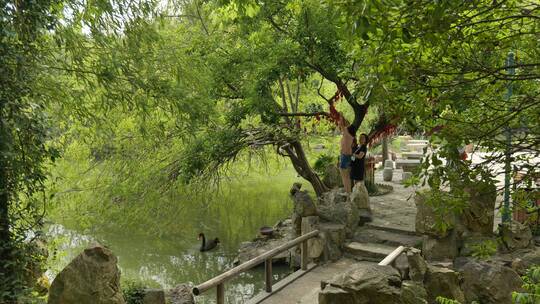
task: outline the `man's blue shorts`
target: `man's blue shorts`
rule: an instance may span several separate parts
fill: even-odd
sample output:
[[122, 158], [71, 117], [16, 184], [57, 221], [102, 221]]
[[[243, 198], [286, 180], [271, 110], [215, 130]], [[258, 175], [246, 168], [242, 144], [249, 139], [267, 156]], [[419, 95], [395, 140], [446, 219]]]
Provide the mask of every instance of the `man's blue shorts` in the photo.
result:
[[339, 165], [340, 169], [346, 169], [350, 168], [351, 162], [351, 155], [340, 154], [340, 160]]

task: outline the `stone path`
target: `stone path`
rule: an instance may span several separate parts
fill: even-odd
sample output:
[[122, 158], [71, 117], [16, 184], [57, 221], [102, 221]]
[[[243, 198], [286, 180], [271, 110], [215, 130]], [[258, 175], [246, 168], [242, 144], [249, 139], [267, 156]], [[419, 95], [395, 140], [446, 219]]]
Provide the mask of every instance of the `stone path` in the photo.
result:
[[374, 264], [371, 262], [358, 262], [351, 259], [344, 258], [335, 262], [319, 266], [314, 269], [276, 293], [267, 299], [259, 303], [268, 304], [314, 304], [318, 303], [318, 294], [320, 290], [320, 282], [323, 280], [330, 280], [335, 276], [351, 268], [351, 265], [359, 263]]
[[[419, 244], [420, 237], [415, 235], [414, 228], [416, 209], [413, 199], [407, 200], [414, 193], [413, 189], [404, 187], [400, 184], [401, 178], [401, 170], [395, 170], [394, 176], [399, 178], [393, 182], [384, 182], [392, 185], [394, 189], [392, 193], [382, 196], [370, 197], [370, 202], [373, 213], [374, 221], [358, 228], [355, 232], [354, 237], [345, 244], [345, 257], [337, 261], [316, 267], [293, 282], [259, 303], [270, 304], [285, 304], [292, 303], [311, 304], [318, 303], [318, 294], [320, 290], [320, 284], [322, 280], [329, 280], [349, 269], [352, 265], [363, 264], [373, 264], [380, 261], [399, 245], [415, 246]], [[382, 172], [377, 172], [375, 176], [377, 182], [382, 182]], [[251, 301], [248, 303], [258, 303]]]
[[392, 182], [382, 182], [382, 171], [377, 171], [375, 175], [375, 179], [377, 183], [389, 184], [393, 187], [393, 191], [388, 194], [380, 196], [370, 197], [370, 202], [373, 213], [373, 222], [367, 225], [372, 226], [383, 227], [389, 230], [393, 229], [407, 231], [414, 233], [415, 229], [414, 230], [416, 212], [416, 208], [412, 196], [414, 193], [414, 189], [410, 188], [405, 188], [401, 183], [402, 170], [398, 169], [394, 169], [393, 178]]

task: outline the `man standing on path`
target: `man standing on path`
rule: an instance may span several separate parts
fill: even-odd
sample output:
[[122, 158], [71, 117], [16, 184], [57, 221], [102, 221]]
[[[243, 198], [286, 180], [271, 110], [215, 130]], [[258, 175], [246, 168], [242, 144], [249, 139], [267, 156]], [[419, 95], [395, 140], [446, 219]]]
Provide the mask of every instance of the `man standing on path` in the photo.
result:
[[338, 124], [341, 131], [342, 135], [340, 143], [340, 156], [339, 163], [340, 173], [346, 193], [352, 193], [352, 184], [350, 176], [350, 169], [352, 150], [353, 141], [355, 137], [356, 130], [355, 130], [354, 126], [350, 125], [348, 121], [344, 117], [341, 112]]

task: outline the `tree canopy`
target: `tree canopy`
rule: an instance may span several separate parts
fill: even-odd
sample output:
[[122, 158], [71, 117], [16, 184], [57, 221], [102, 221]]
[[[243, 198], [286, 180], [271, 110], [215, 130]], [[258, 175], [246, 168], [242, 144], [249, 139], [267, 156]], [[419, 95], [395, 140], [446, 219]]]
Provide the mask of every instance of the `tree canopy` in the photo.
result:
[[[318, 196], [327, 190], [307, 158], [303, 145], [312, 135], [305, 127], [315, 122], [322, 129], [332, 129], [332, 122], [317, 123], [322, 118], [331, 117], [330, 109], [337, 105], [354, 125], [372, 135], [384, 133], [388, 126], [398, 126], [401, 131], [425, 135], [438, 147], [424, 163], [415, 182], [423, 181], [438, 190], [449, 187], [458, 197], [467, 184], [480, 181], [492, 183], [506, 157], [512, 156], [514, 171], [525, 171], [525, 184], [537, 179], [540, 144], [539, 69], [540, 61], [538, 33], [540, 4], [536, 1], [375, 1], [292, 0], [272, 1], [242, 0], [190, 0], [174, 2], [92, 1], [2, 1], [0, 44], [0, 81], [2, 85], [0, 105], [0, 258], [9, 260], [28, 229], [38, 222], [43, 210], [38, 203], [47, 178], [47, 166], [67, 145], [85, 141], [96, 161], [115, 155], [131, 165], [144, 158], [154, 158], [150, 169], [158, 176], [156, 184], [205, 182], [218, 176], [245, 153], [264, 154], [271, 152], [290, 160], [297, 173], [311, 183]], [[487, 155], [479, 166], [460, 158], [458, 150], [470, 142]], [[10, 286], [11, 276], [0, 277], [0, 286]], [[132, 171], [121, 165], [119, 171], [129, 176]], [[457, 165], [444, 166], [441, 158]], [[3, 269], [0, 273], [13, 273], [15, 269]]]

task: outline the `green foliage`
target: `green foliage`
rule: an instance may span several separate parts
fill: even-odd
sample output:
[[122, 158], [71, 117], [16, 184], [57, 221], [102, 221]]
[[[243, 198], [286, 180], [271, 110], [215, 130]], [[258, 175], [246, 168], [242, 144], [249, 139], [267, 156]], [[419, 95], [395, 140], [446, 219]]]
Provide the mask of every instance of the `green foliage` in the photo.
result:
[[436, 299], [436, 303], [439, 304], [461, 304], [460, 302], [456, 300], [450, 299], [440, 296], [439, 295]]
[[497, 252], [497, 242], [496, 242], [492, 240], [488, 240], [477, 244], [475, 244], [471, 245], [471, 253], [473, 257], [481, 259], [488, 259]]
[[540, 299], [540, 266], [535, 265], [528, 269], [526, 275], [522, 277], [525, 284], [521, 287], [526, 291], [524, 292], [512, 292], [512, 303], [517, 304], [533, 304], [537, 303]]
[[50, 134], [50, 118], [45, 111], [46, 105], [51, 99], [40, 89], [40, 79], [46, 75], [40, 64], [46, 53], [46, 31], [53, 29], [56, 21], [56, 15], [60, 9], [58, 1], [3, 1], [0, 5], [0, 85], [1, 89], [0, 95], [0, 261], [0, 303], [33, 302], [32, 290], [36, 279], [29, 272], [40, 270], [43, 257], [35, 252], [27, 241], [28, 237], [39, 230], [44, 211], [43, 204], [46, 200], [43, 194], [45, 180], [47, 176], [46, 165], [58, 157], [57, 151], [47, 144]]
[[143, 300], [145, 293], [145, 286], [142, 284], [138, 282], [132, 281], [124, 281], [123, 283], [122, 290], [123, 296], [126, 303], [127, 304], [143, 304]]
[[336, 157], [337, 156], [324, 153], [325, 154], [320, 154], [317, 158], [313, 166], [313, 168], [320, 176], [324, 176], [325, 171], [328, 166], [331, 165], [335, 165], [336, 161]]

